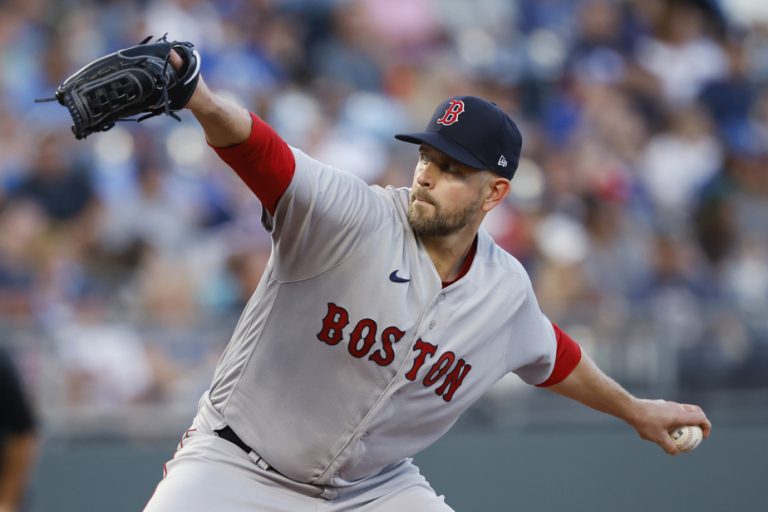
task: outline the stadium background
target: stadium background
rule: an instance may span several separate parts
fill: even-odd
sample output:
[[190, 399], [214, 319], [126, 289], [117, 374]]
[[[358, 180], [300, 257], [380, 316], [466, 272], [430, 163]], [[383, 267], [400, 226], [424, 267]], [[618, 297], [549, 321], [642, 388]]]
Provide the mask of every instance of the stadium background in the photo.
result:
[[768, 508], [768, 233], [768, 4], [755, 0], [184, 0], [148, 1], [8, 0], [0, 3], [0, 343], [14, 355], [41, 421], [42, 449], [24, 510], [138, 510], [145, 503], [190, 419], [244, 303], [258, 281], [269, 253], [269, 239], [260, 227], [260, 204], [215, 157], [188, 112], [182, 124], [159, 118], [74, 141], [67, 112], [56, 104], [32, 104], [86, 62], [151, 35], [194, 41], [203, 53], [203, 72], [210, 86], [237, 99], [270, 122], [288, 142], [373, 184], [408, 185], [416, 157], [411, 146], [393, 141], [395, 131], [421, 127], [438, 101], [452, 94], [475, 94], [494, 100], [520, 122], [525, 150], [510, 199], [487, 219], [487, 228], [531, 273], [543, 310], [579, 340], [607, 372], [638, 394], [701, 403], [715, 424], [713, 436], [698, 452], [673, 459], [641, 441], [622, 424], [510, 379], [503, 381], [463, 417], [452, 433], [417, 458], [428, 478], [457, 510], [751, 510]]

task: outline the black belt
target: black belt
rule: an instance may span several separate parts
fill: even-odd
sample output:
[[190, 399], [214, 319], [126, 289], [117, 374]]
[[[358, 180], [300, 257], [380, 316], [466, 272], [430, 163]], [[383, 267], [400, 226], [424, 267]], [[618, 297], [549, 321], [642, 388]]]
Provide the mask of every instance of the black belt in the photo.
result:
[[237, 435], [229, 426], [227, 426], [219, 430], [216, 430], [215, 433], [220, 437], [234, 444], [245, 451], [246, 453], [250, 453], [253, 450], [243, 441]]
[[253, 462], [264, 470], [270, 470], [271, 466], [246, 444], [229, 426], [225, 426], [224, 428], [214, 431], [218, 436], [232, 443], [245, 451]]

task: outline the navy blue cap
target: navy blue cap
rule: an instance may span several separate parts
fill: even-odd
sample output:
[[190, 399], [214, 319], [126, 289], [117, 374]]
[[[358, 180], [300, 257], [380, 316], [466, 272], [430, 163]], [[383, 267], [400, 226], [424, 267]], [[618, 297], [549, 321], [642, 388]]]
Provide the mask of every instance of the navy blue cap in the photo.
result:
[[444, 153], [455, 160], [471, 168], [490, 170], [508, 179], [512, 178], [518, 166], [522, 144], [522, 135], [513, 120], [495, 104], [480, 98], [471, 96], [461, 96], [448, 99], [438, 106], [425, 132], [402, 134], [396, 134], [395, 138], [402, 141], [417, 144], [425, 143]]

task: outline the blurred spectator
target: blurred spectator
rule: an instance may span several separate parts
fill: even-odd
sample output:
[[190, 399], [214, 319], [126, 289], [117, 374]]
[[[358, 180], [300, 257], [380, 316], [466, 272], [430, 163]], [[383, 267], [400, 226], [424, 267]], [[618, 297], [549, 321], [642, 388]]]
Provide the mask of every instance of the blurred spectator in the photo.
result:
[[539, 221], [534, 236], [541, 258], [534, 275], [534, 284], [536, 288], [540, 305], [557, 322], [579, 313], [572, 309], [572, 305], [579, 304], [589, 309], [589, 288], [585, 279], [584, 264], [588, 249], [588, 238], [583, 226], [568, 216], [561, 214], [550, 214]]
[[39, 281], [40, 261], [39, 252], [45, 233], [48, 228], [48, 222], [43, 211], [36, 204], [26, 201], [10, 201], [6, 203], [0, 203], [0, 318], [24, 318], [31, 315], [34, 302], [34, 293]]
[[705, 13], [696, 3], [682, 0], [664, 2], [665, 6], [654, 20], [653, 33], [639, 44], [637, 57], [639, 64], [656, 77], [660, 84], [663, 98], [673, 105], [683, 105], [693, 100], [706, 82], [723, 77], [727, 71], [727, 64], [725, 52], [711, 37]]
[[621, 7], [618, 3], [608, 0], [589, 0], [580, 5], [580, 17], [579, 32], [571, 48], [567, 64], [570, 71], [574, 73], [580, 81], [616, 84], [624, 80], [627, 66], [630, 65], [629, 52], [632, 48], [632, 43], [626, 30]]
[[653, 243], [653, 255], [651, 275], [635, 301], [637, 308], [642, 308], [653, 321], [654, 334], [660, 340], [658, 348], [668, 367], [659, 380], [669, 385], [677, 376], [676, 363], [678, 350], [682, 348], [699, 346], [705, 339], [705, 334], [708, 324], [706, 320], [706, 302], [708, 289], [705, 271], [689, 243], [674, 232], [658, 232]]
[[362, 2], [340, 2], [338, 8], [331, 12], [332, 30], [328, 38], [312, 48], [310, 60], [314, 65], [314, 71], [319, 79], [328, 80], [343, 91], [364, 90], [368, 91], [380, 89], [382, 83], [382, 76], [380, 64], [383, 47], [377, 44], [379, 41], [369, 29]]
[[28, 199], [41, 206], [50, 218], [56, 221], [72, 221], [85, 214], [89, 208], [94, 207], [96, 199], [94, 190], [87, 170], [78, 166], [66, 152], [61, 133], [44, 134], [37, 142], [38, 148], [26, 174], [12, 192], [11, 197]]
[[38, 441], [36, 425], [31, 406], [22, 389], [22, 384], [8, 355], [0, 348], [0, 512], [14, 512], [21, 509], [28, 478], [36, 456]]
[[69, 403], [75, 405], [85, 404], [108, 409], [147, 399], [159, 391], [154, 387], [157, 381], [146, 348], [134, 329], [110, 320], [107, 305], [97, 298], [90, 297], [81, 300], [75, 316], [71, 318], [65, 317], [51, 325], [59, 356], [66, 373], [67, 398]]
[[729, 71], [727, 75], [705, 83], [699, 95], [699, 101], [709, 110], [718, 133], [729, 147], [742, 148], [750, 144], [750, 129], [749, 120], [750, 112], [757, 96], [758, 88], [749, 78], [749, 63], [744, 45], [737, 41], [731, 40], [727, 48], [728, 53]]
[[723, 155], [721, 145], [711, 132], [708, 118], [701, 110], [693, 106], [670, 111], [669, 129], [652, 137], [645, 148], [641, 163], [641, 178], [649, 190], [664, 217], [676, 218], [690, 211], [693, 201], [705, 183], [712, 179], [720, 169], [723, 161]]
[[139, 160], [135, 178], [137, 187], [136, 194], [127, 194], [106, 214], [103, 236], [107, 245], [114, 248], [124, 248], [138, 241], [158, 250], [179, 250], [193, 236], [194, 210], [174, 190], [174, 184], [169, 170], [161, 162], [144, 159]]
[[650, 249], [652, 242], [650, 234], [641, 224], [632, 222], [623, 208], [623, 204], [609, 197], [588, 196], [585, 201], [586, 211], [585, 224], [590, 241], [588, 254], [585, 259], [585, 272], [592, 288], [608, 300], [615, 301], [633, 296], [648, 279], [651, 265]]
[[756, 339], [765, 340], [761, 343], [768, 343], [768, 328], [765, 321], [765, 312], [768, 305], [768, 269], [765, 257], [768, 252], [768, 176], [766, 169], [768, 158], [768, 151], [764, 147], [760, 153], [736, 155], [731, 161], [728, 169], [731, 187], [728, 191], [728, 218], [733, 229], [730, 257], [727, 261], [726, 283], [732, 297], [747, 315], [747, 323], [754, 331]]
[[393, 49], [401, 51], [404, 57], [406, 53], [416, 51], [420, 48], [431, 43], [438, 34], [439, 30], [435, 3], [430, 0], [391, 0], [387, 2], [382, 2], [375, 0], [361, 0], [366, 22], [374, 33], [384, 42]]

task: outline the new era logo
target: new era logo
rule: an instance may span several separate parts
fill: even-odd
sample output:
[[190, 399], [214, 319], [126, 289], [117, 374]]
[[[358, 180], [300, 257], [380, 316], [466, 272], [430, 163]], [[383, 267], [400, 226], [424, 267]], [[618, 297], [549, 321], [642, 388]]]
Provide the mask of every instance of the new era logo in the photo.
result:
[[507, 167], [507, 161], [504, 155], [501, 155], [498, 161], [497, 165], [501, 166], [502, 167]]

